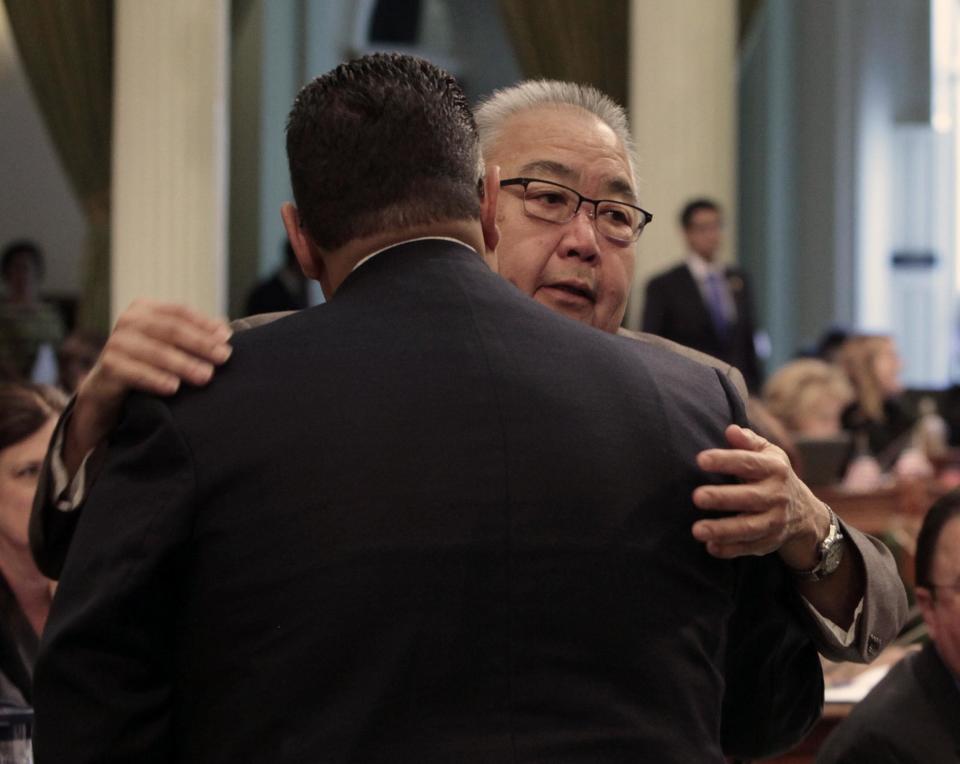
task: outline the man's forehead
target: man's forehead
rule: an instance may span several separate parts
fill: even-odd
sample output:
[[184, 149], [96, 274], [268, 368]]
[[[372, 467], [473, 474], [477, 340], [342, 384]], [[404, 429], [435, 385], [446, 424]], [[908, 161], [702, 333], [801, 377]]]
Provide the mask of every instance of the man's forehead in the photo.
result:
[[635, 195], [632, 173], [626, 150], [616, 133], [604, 122], [586, 110], [571, 105], [549, 105], [534, 107], [517, 112], [506, 119], [488, 161], [501, 164], [502, 172], [527, 177], [541, 177], [574, 186], [588, 182], [597, 183], [606, 192], [634, 199]]

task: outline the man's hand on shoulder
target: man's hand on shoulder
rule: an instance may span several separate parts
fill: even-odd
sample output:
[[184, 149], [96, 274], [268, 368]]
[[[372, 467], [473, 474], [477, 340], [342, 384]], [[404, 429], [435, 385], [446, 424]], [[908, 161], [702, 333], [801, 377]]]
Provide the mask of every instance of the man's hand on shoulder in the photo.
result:
[[116, 424], [126, 395], [135, 390], [161, 395], [174, 395], [182, 382], [200, 386], [210, 381], [216, 366], [225, 362], [232, 351], [228, 342], [231, 332], [226, 322], [211, 318], [184, 306], [138, 298], [122, 313], [95, 365], [78, 390], [72, 414], [65, 434], [63, 460], [69, 476], [75, 474], [85, 455], [105, 439]]
[[776, 551], [787, 566], [797, 570], [811, 569], [819, 562], [818, 545], [829, 533], [830, 513], [795, 473], [785, 451], [750, 430], [732, 424], [725, 432], [730, 449], [708, 449], [698, 454], [698, 466], [709, 472], [721, 473], [741, 478], [739, 484], [701, 486], [694, 491], [693, 500], [698, 508], [708, 511], [737, 512], [735, 516], [699, 521], [693, 525], [694, 537], [705, 543], [709, 553], [720, 558], [767, 554]]

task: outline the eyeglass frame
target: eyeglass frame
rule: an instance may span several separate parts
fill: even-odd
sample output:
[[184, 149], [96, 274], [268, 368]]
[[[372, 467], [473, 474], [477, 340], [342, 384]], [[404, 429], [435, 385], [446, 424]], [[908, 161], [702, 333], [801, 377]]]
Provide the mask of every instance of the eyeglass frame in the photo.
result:
[[[508, 186], [521, 185], [524, 191], [523, 204], [525, 214], [535, 219], [559, 225], [564, 225], [572, 221], [576, 216], [585, 201], [594, 205], [594, 213], [590, 216], [598, 233], [613, 241], [624, 243], [632, 243], [637, 241], [645, 228], [653, 219], [653, 214], [638, 206], [624, 201], [612, 199], [592, 199], [583, 195], [574, 189], [556, 182], [538, 178], [522, 177], [501, 180], [499, 186], [503, 188]], [[578, 202], [572, 214], [567, 220], [561, 221], [549, 220], [527, 212], [525, 201], [525, 196], [528, 185], [533, 182], [543, 183], [564, 189], [577, 196]], [[598, 204], [605, 202], [629, 207], [638, 211], [643, 215], [643, 222], [632, 238], [628, 239], [621, 239], [605, 233], [596, 228]]]
[[955, 594], [960, 595], [960, 581], [957, 581], [951, 584], [943, 584], [931, 582], [928, 585], [918, 584], [918, 586], [935, 590], [938, 589], [947, 589], [953, 591]]

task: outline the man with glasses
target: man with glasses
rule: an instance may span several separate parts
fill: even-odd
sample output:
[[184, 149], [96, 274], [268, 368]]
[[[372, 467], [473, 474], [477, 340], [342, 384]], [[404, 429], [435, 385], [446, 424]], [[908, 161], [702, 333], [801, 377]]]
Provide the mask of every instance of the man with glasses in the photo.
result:
[[[496, 209], [501, 241], [497, 250], [499, 274], [548, 308], [606, 332], [618, 332], [634, 270], [635, 241], [652, 217], [637, 204], [633, 155], [623, 110], [596, 91], [567, 83], [529, 82], [497, 94], [476, 113], [486, 163], [501, 167], [502, 186]], [[777, 649], [803, 651], [786, 636], [801, 626], [816, 638], [821, 649], [837, 657], [870, 659], [896, 631], [903, 612], [903, 593], [888, 553], [854, 531], [838, 525], [790, 469], [782, 452], [748, 431], [733, 427], [727, 435], [734, 449], [708, 451], [700, 456], [700, 468], [735, 475], [751, 485], [699, 488], [694, 498], [701, 510], [739, 510], [739, 516], [699, 520], [692, 532], [713, 556], [730, 557], [778, 552], [786, 567], [766, 557], [756, 576], [769, 582], [772, 603], [759, 597], [754, 617], [744, 619], [742, 670], [733, 677], [737, 681], [768, 678], [768, 689], [784, 676], [773, 672]], [[225, 327], [182, 308], [139, 303], [121, 318], [93, 383], [79, 397], [64, 441], [67, 472], [72, 473], [116, 419], [119, 401], [129, 386], [145, 387], [157, 393], [173, 393], [181, 379], [203, 385], [228, 352]], [[46, 511], [34, 513], [34, 542], [48, 570], [54, 574], [77, 513], [57, 511], [48, 501]], [[776, 585], [787, 569], [818, 570], [823, 580], [795, 584], [816, 610], [844, 628], [839, 641], [828, 627], [791, 608], [792, 583]], [[738, 693], [739, 700], [756, 700], [753, 713], [742, 713], [743, 728], [764, 729], [756, 714], [776, 708], [756, 686]], [[78, 504], [58, 489], [53, 490], [67, 510]], [[759, 633], [771, 637], [772, 648], [748, 641]], [[828, 561], [821, 549], [829, 536], [834, 550]], [[577, 406], [578, 390], [569, 390], [570, 406]], [[820, 675], [812, 674], [799, 681], [815, 684]], [[644, 389], [624, 393], [643, 397]]]
[[923, 649], [900, 660], [825, 742], [817, 758], [818, 764], [872, 764], [887, 762], [902, 764], [925, 764], [960, 761], [960, 492], [955, 491], [938, 499], [925, 517], [917, 542], [915, 565], [916, 598], [930, 637]]

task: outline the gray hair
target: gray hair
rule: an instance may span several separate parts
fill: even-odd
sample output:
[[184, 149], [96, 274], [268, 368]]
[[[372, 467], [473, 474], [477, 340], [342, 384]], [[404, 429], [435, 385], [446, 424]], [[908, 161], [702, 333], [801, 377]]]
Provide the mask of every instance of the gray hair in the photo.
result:
[[546, 105], [566, 105], [578, 107], [594, 115], [607, 125], [619, 138], [627, 154], [633, 179], [637, 179], [637, 163], [634, 146], [625, 109], [593, 86], [563, 81], [539, 79], [525, 81], [513, 86], [495, 91], [475, 109], [475, 118], [479, 132], [482, 155], [488, 156], [501, 136], [504, 123], [513, 115], [526, 110]]

